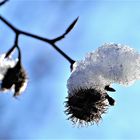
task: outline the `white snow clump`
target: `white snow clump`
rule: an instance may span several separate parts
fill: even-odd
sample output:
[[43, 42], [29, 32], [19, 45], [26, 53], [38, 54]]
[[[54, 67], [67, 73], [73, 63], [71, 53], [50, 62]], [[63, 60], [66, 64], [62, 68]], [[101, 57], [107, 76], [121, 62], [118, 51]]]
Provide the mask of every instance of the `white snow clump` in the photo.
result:
[[99, 90], [104, 90], [104, 87], [111, 84], [116, 83], [126, 86], [133, 84], [136, 80], [140, 79], [140, 54], [134, 49], [126, 45], [111, 43], [106, 43], [100, 47], [95, 51], [87, 54], [84, 60], [78, 61], [74, 63], [73, 70], [67, 83], [68, 90], [69, 94], [72, 94], [74, 90], [86, 88], [86, 89], [91, 88]]

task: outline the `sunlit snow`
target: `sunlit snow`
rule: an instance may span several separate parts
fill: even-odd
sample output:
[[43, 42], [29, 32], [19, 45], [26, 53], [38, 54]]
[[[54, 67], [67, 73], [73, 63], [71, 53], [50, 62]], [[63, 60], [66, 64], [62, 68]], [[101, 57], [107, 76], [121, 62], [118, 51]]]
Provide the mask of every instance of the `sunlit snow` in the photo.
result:
[[102, 90], [104, 90], [104, 87], [113, 83], [117, 83], [126, 86], [133, 84], [137, 79], [140, 79], [140, 54], [134, 49], [126, 45], [111, 43], [105, 43], [105, 44], [98, 48], [97, 50], [87, 54], [84, 60], [79, 61], [75, 62], [73, 70], [67, 84], [69, 94], [70, 93], [72, 93], [72, 90], [82, 88], [94, 88]]

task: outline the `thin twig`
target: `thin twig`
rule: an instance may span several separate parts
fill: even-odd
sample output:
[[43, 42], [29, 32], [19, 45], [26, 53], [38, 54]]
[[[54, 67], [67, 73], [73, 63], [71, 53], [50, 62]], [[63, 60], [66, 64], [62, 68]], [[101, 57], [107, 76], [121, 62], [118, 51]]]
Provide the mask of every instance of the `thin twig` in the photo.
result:
[[58, 37], [52, 40], [54, 43], [64, 38], [65, 38], [66, 35], [72, 30], [76, 23], [79, 17], [77, 17], [71, 24], [67, 29], [65, 32], [65, 33]]
[[9, 57], [15, 48], [18, 47], [18, 42], [19, 34], [17, 33], [15, 37], [15, 38], [14, 42], [13, 47], [10, 48], [7, 52], [5, 56], [5, 58]]

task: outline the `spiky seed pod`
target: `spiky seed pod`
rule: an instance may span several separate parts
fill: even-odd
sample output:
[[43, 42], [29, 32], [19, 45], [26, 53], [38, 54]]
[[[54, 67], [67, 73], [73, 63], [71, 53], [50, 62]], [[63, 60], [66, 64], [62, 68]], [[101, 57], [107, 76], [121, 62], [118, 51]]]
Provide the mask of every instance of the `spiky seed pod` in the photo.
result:
[[[98, 123], [101, 118], [101, 115], [107, 110], [107, 106], [110, 105], [114, 105], [115, 101], [115, 100], [106, 93], [108, 91], [115, 92], [115, 88], [114, 90], [110, 85], [116, 83], [126, 86], [133, 84], [135, 81], [140, 79], [140, 55], [135, 49], [128, 47], [130, 46], [120, 44], [112, 43], [106, 43], [100, 47], [95, 51], [88, 53], [84, 59], [79, 61], [77, 61], [73, 64], [73, 68], [70, 76], [67, 82], [68, 94], [68, 99], [66, 103], [66, 107], [67, 107], [66, 113], [70, 115], [69, 120], [70, 118], [73, 122], [86, 123], [92, 123], [96, 122]], [[100, 97], [99, 99], [96, 97]]]
[[76, 124], [77, 122], [80, 126], [90, 124], [97, 123], [101, 120], [102, 117], [100, 116], [107, 111], [106, 110], [108, 109], [108, 103], [106, 98], [106, 94], [108, 93], [104, 93], [95, 89], [85, 89], [79, 88], [81, 89], [73, 90], [73, 93], [68, 95], [67, 99], [65, 107], [66, 107], [65, 113], [70, 116], [69, 117], [68, 119], [69, 119], [74, 123]]

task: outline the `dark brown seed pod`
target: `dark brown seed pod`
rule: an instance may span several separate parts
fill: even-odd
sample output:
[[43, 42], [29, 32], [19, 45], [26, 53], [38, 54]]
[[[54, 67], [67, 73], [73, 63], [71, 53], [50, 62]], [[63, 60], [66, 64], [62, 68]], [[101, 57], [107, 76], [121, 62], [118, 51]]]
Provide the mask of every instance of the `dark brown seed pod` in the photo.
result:
[[16, 65], [12, 68], [9, 68], [5, 74], [1, 84], [1, 88], [2, 90], [9, 89], [7, 90], [11, 89], [12, 86], [14, 86], [14, 90], [15, 90], [14, 96], [16, 96], [20, 94], [21, 90], [22, 87], [25, 86], [25, 85], [27, 81], [27, 76], [25, 71], [22, 67], [19, 61], [18, 61]]
[[84, 89], [80, 88], [82, 89], [75, 90], [67, 97], [67, 101], [64, 103], [66, 103], [65, 107], [66, 107], [65, 113], [70, 116], [69, 117], [68, 119], [69, 119], [74, 123], [79, 123], [81, 126], [85, 124], [85, 125], [89, 124], [98, 123], [101, 119], [102, 118], [101, 115], [106, 112], [106, 111], [108, 108], [108, 103], [106, 97], [107, 93], [103, 93], [102, 91], [98, 91], [95, 89]]

